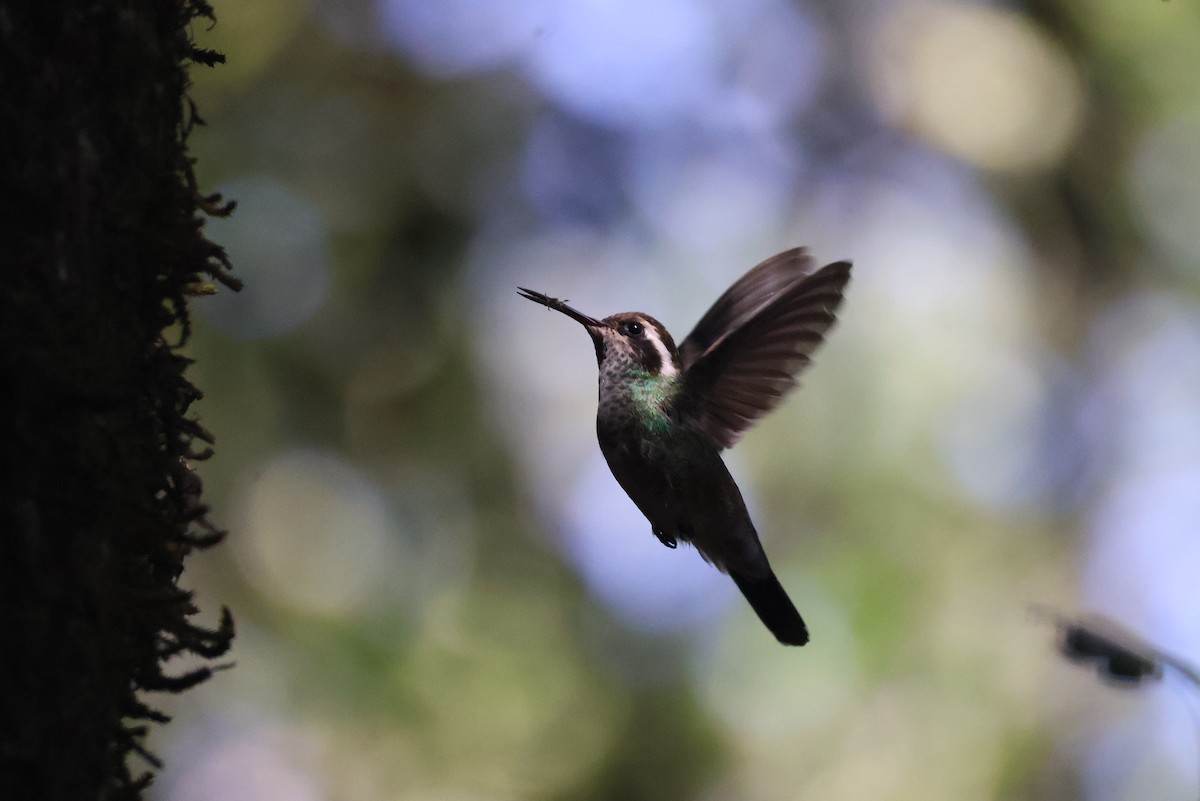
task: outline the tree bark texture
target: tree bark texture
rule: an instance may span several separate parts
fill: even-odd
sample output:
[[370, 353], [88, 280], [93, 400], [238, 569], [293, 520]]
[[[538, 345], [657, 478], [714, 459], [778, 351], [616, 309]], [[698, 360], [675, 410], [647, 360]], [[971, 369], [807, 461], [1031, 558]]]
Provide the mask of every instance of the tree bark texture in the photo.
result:
[[[196, 17], [212, 19], [208, 4], [192, 0], [2, 0], [0, 9], [0, 482], [0, 799], [130, 799], [140, 797], [155, 761], [142, 747], [147, 723], [166, 720], [146, 700], [146, 691], [180, 691], [208, 677], [211, 667], [197, 667], [227, 651], [234, 630], [227, 609], [215, 630], [194, 625], [192, 595], [176, 586], [186, 554], [222, 537], [206, 520], [192, 461], [205, 456], [210, 437], [187, 411], [201, 393], [184, 377], [187, 360], [178, 350], [189, 335], [187, 297], [219, 283], [235, 288], [223, 251], [203, 237], [203, 213], [226, 213], [230, 207], [198, 193], [186, 149], [187, 133], [198, 120], [186, 94], [188, 64], [219, 62], [221, 56], [194, 48], [189, 29]], [[174, 676], [163, 662], [188, 653], [204, 658]]]

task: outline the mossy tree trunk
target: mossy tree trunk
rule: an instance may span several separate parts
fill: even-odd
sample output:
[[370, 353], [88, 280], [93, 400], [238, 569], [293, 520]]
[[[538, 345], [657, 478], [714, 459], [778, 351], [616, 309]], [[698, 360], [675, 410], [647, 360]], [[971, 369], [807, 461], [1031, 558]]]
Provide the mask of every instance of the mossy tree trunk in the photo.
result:
[[188, 362], [177, 350], [188, 331], [187, 298], [212, 280], [234, 287], [223, 252], [202, 236], [203, 212], [226, 211], [196, 190], [184, 142], [196, 116], [186, 97], [188, 65], [221, 58], [193, 47], [189, 27], [196, 17], [212, 17], [207, 4], [193, 0], [6, 0], [0, 7], [0, 436], [0, 799], [136, 799], [150, 776], [142, 743], [146, 722], [164, 720], [146, 700], [145, 691], [180, 691], [206, 678], [208, 667], [170, 677], [163, 661], [186, 652], [214, 659], [228, 649], [233, 625], [226, 611], [215, 631], [196, 626], [191, 596], [176, 585], [186, 554], [221, 538], [204, 518], [199, 481], [189, 466], [210, 438], [187, 413], [200, 394], [183, 375]]

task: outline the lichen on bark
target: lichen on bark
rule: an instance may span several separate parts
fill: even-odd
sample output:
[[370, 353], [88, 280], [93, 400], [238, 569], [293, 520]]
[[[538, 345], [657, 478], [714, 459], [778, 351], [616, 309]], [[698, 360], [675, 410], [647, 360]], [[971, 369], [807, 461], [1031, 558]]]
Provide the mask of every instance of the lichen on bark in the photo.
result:
[[146, 693], [183, 691], [208, 677], [213, 663], [172, 676], [166, 660], [189, 653], [210, 661], [227, 652], [234, 631], [227, 609], [214, 629], [197, 625], [192, 594], [177, 585], [187, 554], [218, 542], [223, 534], [208, 521], [192, 462], [205, 457], [212, 439], [189, 408], [202, 394], [184, 375], [190, 361], [179, 351], [189, 333], [188, 298], [204, 286], [237, 287], [223, 250], [203, 236], [204, 216], [229, 213], [231, 205], [198, 191], [185, 142], [198, 117], [187, 95], [189, 65], [220, 62], [220, 55], [194, 47], [190, 26], [213, 18], [210, 6], [197, 0], [14, 0], [0, 6], [0, 292], [0, 592], [0, 799], [138, 799], [157, 761], [143, 750], [147, 724], [165, 721]]

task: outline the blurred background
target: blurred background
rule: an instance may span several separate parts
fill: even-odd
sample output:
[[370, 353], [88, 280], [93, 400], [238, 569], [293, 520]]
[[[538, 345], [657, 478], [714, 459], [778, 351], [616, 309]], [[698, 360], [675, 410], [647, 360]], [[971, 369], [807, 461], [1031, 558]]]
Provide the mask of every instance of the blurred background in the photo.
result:
[[[1039, 799], [1171, 801], [1200, 793], [1197, 706], [1177, 680], [1122, 693], [1055, 656], [1052, 627], [1029, 613], [1031, 603], [1106, 614], [1183, 659], [1200, 659], [1200, 6], [1189, 0], [1035, 0], [1026, 4], [920, 0], [217, 0], [218, 25], [195, 38], [229, 56], [226, 66], [192, 72], [204, 127], [191, 138], [202, 187], [239, 201], [232, 219], [209, 222], [210, 237], [228, 247], [246, 290], [197, 301], [193, 378], [207, 396], [195, 409], [218, 438], [217, 457], [200, 466], [215, 519], [232, 530], [226, 546], [193, 558], [184, 579], [211, 618], [227, 603], [239, 622], [233, 669], [167, 705], [177, 719], [150, 744], [168, 762], [151, 794], [162, 801], [333, 801]], [[594, 438], [596, 359], [579, 326], [517, 297], [517, 284], [562, 297], [590, 315], [648, 311], [681, 339], [719, 293], [759, 260], [801, 243], [822, 262], [851, 258], [856, 268], [839, 324], [795, 395], [726, 455], [779, 574], [813, 631], [806, 649], [777, 646], [730, 583], [688, 549], [665, 550], [607, 472]]]

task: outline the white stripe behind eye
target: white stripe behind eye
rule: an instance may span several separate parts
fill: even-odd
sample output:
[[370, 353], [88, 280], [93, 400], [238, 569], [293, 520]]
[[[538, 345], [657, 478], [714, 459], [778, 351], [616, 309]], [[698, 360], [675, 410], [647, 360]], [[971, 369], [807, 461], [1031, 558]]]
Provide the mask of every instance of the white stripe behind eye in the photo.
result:
[[666, 376], [677, 376], [679, 372], [674, 363], [670, 350], [662, 339], [657, 327], [652, 325], [647, 324], [645, 327], [645, 334], [656, 350], [660, 358], [661, 366], [660, 374]]

